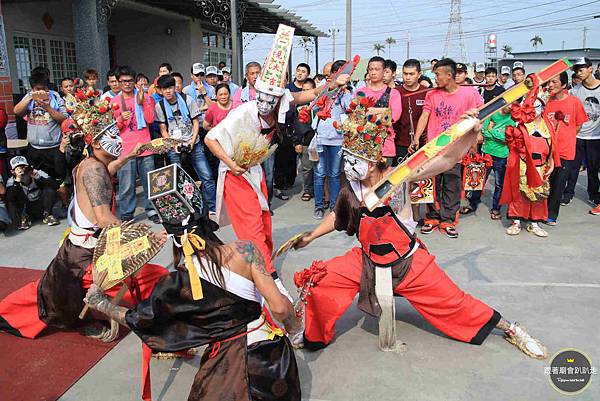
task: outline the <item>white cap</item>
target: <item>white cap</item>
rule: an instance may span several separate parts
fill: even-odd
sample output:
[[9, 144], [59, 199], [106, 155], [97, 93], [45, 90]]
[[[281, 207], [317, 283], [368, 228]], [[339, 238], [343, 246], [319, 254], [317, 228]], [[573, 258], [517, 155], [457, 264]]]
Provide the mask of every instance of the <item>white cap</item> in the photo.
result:
[[221, 70], [222, 73], [226, 73], [231, 74], [231, 70], [230, 67], [223, 67]]
[[589, 58], [583, 57], [579, 57], [573, 64], [573, 66], [591, 66], [592, 64]]
[[192, 74], [196, 75], [201, 73], [205, 73], [205, 67], [203, 64], [199, 63], [194, 63], [192, 66]]
[[485, 64], [483, 63], [477, 63], [475, 67], [475, 72], [485, 72]]
[[14, 156], [10, 161], [10, 165], [13, 170], [17, 167], [20, 166], [27, 166], [29, 165], [26, 158], [23, 156]]
[[515, 61], [517, 62], [514, 62], [513, 66], [513, 70], [519, 68], [524, 70], [524, 63], [520, 61]]
[[511, 70], [510, 66], [502, 66], [501, 69], [501, 74], [506, 74], [510, 75], [511, 71]]
[[213, 66], [208, 66], [206, 69], [206, 75], [212, 75], [210, 74], [218, 75], [219, 70], [218, 69], [217, 67]]

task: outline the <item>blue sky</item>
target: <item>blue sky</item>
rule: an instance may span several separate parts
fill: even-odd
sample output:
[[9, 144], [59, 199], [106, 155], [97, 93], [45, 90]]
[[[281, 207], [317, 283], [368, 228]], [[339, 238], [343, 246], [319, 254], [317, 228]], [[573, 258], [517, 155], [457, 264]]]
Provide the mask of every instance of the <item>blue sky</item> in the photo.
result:
[[[600, 48], [600, 18], [590, 19], [594, 15], [600, 15], [600, 0], [521, 0], [517, 2], [482, 0], [464, 0], [461, 4], [465, 45], [468, 62], [484, 60], [484, 39], [487, 33], [497, 33], [499, 50], [504, 44], [510, 44], [515, 52], [533, 50], [530, 40], [536, 33], [544, 40], [537, 50], [552, 50], [564, 48], [581, 48], [583, 43], [583, 27], [588, 27], [586, 46]], [[391, 0], [353, 0], [352, 53], [367, 57], [374, 55], [373, 44], [378, 42], [385, 45], [386, 38], [393, 37], [397, 42], [388, 54], [388, 46], [381, 55], [399, 62], [406, 60], [406, 41], [410, 34], [410, 57], [428, 59], [441, 56], [444, 49], [450, 11], [450, 0], [395, 1]], [[345, 0], [275, 0], [274, 2], [304, 18], [324, 32], [334, 28], [339, 29], [336, 42], [336, 58], [343, 58], [345, 53]], [[259, 35], [248, 44], [244, 53], [244, 61], [256, 60], [262, 63], [272, 41], [272, 35]], [[319, 69], [332, 58], [333, 46], [331, 38], [319, 38]], [[299, 46], [294, 46], [293, 65], [306, 60], [305, 51]], [[314, 52], [310, 57], [310, 66], [315, 67]]]

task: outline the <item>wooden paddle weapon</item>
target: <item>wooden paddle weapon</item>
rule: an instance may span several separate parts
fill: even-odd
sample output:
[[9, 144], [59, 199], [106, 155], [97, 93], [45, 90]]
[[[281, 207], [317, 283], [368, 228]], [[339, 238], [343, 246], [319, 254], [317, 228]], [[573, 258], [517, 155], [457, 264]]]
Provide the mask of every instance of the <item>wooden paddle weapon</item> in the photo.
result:
[[534, 85], [535, 80], [539, 86], [548, 81], [553, 77], [572, 67], [571, 63], [566, 57], [555, 62], [539, 72], [528, 76], [525, 81], [512, 87], [479, 108], [478, 118], [467, 118], [461, 120], [422, 147], [409, 158], [385, 175], [364, 197], [364, 202], [367, 208], [372, 211], [380, 205], [386, 202], [402, 183], [410, 179], [423, 165], [446, 149], [460, 138], [473, 129], [478, 121], [488, 118], [505, 106], [524, 96]]

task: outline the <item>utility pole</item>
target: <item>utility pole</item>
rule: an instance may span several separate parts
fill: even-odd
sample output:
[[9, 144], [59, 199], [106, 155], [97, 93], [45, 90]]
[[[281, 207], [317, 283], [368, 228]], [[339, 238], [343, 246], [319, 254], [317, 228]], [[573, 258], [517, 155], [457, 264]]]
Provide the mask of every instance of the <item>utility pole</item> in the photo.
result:
[[583, 29], [583, 46], [581, 47], [586, 48], [587, 31], [589, 30], [588, 28], [584, 26]]
[[562, 40], [562, 50], [566, 49], [565, 48], [565, 40]]
[[352, 0], [346, 0], [346, 50], [345, 59], [350, 60], [352, 56], [351, 55], [352, 28]]
[[339, 29], [336, 29], [334, 25], [334, 28], [328, 30], [332, 38], [332, 42], [333, 46], [332, 51], [332, 61], [333, 63], [336, 59], [336, 34], [339, 33]]
[[406, 52], [406, 59], [409, 59], [410, 57], [410, 32], [408, 32], [407, 35]]

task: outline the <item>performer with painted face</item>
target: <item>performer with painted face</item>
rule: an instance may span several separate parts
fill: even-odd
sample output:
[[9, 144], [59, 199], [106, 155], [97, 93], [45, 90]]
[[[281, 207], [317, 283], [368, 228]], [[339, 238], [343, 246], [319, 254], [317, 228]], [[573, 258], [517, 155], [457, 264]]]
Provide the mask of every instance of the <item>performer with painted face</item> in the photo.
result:
[[[292, 94], [286, 88], [286, 72], [293, 39], [294, 29], [280, 24], [270, 53], [255, 84], [257, 96], [256, 100], [246, 102], [230, 112], [227, 117], [207, 134], [205, 142], [213, 154], [220, 159], [219, 176], [217, 183], [217, 213], [219, 225], [224, 226], [231, 223], [239, 240], [251, 240], [261, 251], [265, 259], [267, 270], [277, 276], [270, 260], [273, 248], [272, 229], [265, 175], [260, 163], [270, 155], [281, 140], [278, 123], [285, 123], [285, 113], [289, 110], [290, 104], [301, 104], [309, 102], [328, 86]], [[329, 86], [344, 86], [349, 79], [349, 75], [342, 75]]]
[[[173, 235], [175, 270], [158, 283], [149, 298], [132, 309], [114, 305], [95, 284], [86, 294], [86, 302], [93, 308], [129, 327], [153, 351], [175, 352], [208, 345], [201, 359], [199, 370], [194, 379], [188, 400], [297, 401], [301, 400], [299, 376], [293, 349], [284, 331], [273, 323], [271, 315], [283, 323], [287, 332], [294, 335], [302, 328], [290, 301], [281, 294], [266, 267], [260, 250], [247, 240], [223, 244], [213, 232], [219, 226], [208, 218], [208, 208], [200, 190], [186, 177], [182, 185], [170, 185], [173, 175], [170, 166], [149, 173], [149, 185], [155, 206], [168, 233]], [[149, 375], [145, 375], [143, 399], [150, 399]], [[188, 199], [190, 207], [182, 206], [181, 199]], [[172, 188], [184, 188], [174, 194]]]
[[504, 182], [504, 188], [500, 202], [508, 204], [508, 218], [512, 220], [512, 225], [506, 229], [507, 235], [518, 235], [521, 230], [521, 222], [526, 219], [530, 222], [526, 229], [539, 237], [548, 237], [548, 232], [539, 226], [539, 222], [545, 222], [548, 217], [548, 198], [550, 191], [549, 177], [555, 168], [561, 166], [559, 153], [553, 150], [556, 136], [556, 130], [560, 129], [561, 120], [560, 115], [555, 117], [558, 122], [556, 127], [552, 124], [543, 110], [548, 97], [548, 93], [535, 87], [530, 91], [522, 104], [513, 104], [511, 112], [513, 119], [518, 123], [517, 127], [508, 127], [506, 133], [506, 139], [509, 150], [509, 154]]
[[[69, 130], [80, 130], [84, 138], [87, 156], [73, 171], [75, 193], [69, 208], [72, 224], [56, 256], [46, 269], [41, 279], [16, 291], [0, 302], [0, 330], [24, 337], [35, 339], [46, 326], [69, 329], [94, 322], [90, 313], [83, 322], [78, 316], [84, 306], [83, 299], [86, 290], [93, 282], [91, 264], [93, 254], [101, 229], [121, 222], [112, 212], [114, 197], [112, 178], [123, 164], [136, 157], [140, 145], [126, 157], [118, 159], [122, 151], [121, 140], [109, 103], [98, 98], [98, 93], [79, 89], [75, 95], [78, 102], [74, 109]], [[130, 291], [126, 293], [123, 302], [135, 304], [149, 295], [157, 279], [168, 273], [163, 267], [149, 264], [144, 266], [136, 278], [129, 282]], [[113, 341], [115, 332], [108, 336], [109, 329], [88, 326], [86, 333], [103, 341]], [[110, 294], [115, 295], [121, 287], [112, 288]]]
[[[336, 322], [359, 293], [358, 308], [378, 318], [384, 309], [381, 297], [391, 297], [392, 293], [405, 297], [426, 320], [446, 335], [458, 340], [480, 345], [496, 327], [506, 332], [506, 339], [533, 358], [546, 358], [547, 350], [539, 341], [534, 339], [521, 327], [502, 318], [500, 314], [489, 306], [461, 290], [436, 263], [434, 258], [414, 234], [415, 228], [407, 185], [403, 185], [388, 203], [370, 212], [363, 204], [363, 196], [382, 179], [387, 170], [381, 152], [390, 122], [389, 114], [377, 118], [368, 114], [368, 108], [372, 106], [359, 91], [358, 98], [352, 101], [349, 118], [338, 128], [344, 131], [343, 147], [345, 162], [344, 168], [349, 184], [342, 189], [334, 211], [323, 222], [297, 244], [297, 248], [305, 247], [314, 240], [335, 230], [344, 231], [349, 235], [356, 235], [361, 245], [343, 255], [326, 261], [327, 274], [312, 291], [307, 299], [304, 334], [292, 339], [295, 346], [315, 350], [327, 346], [334, 338]], [[434, 158], [405, 182], [429, 178], [454, 166], [475, 141], [480, 128], [479, 123], [477, 128], [460, 139], [442, 155]], [[389, 293], [380, 290], [380, 276], [391, 276]], [[474, 109], [468, 115], [477, 115]]]

